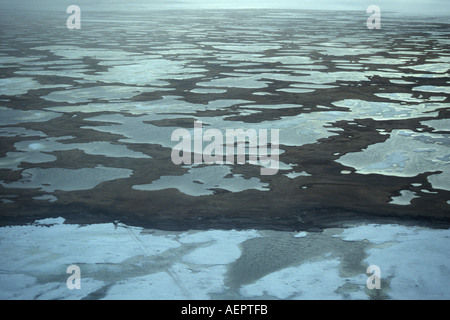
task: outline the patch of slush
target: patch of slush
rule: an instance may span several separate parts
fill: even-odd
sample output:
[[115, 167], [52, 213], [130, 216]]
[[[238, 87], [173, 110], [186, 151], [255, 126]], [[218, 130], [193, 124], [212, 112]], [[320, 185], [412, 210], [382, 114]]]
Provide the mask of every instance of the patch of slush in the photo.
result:
[[50, 138], [43, 140], [30, 140], [18, 142], [14, 145], [17, 150], [25, 152], [34, 151], [45, 152], [49, 152], [69, 150], [79, 149], [87, 154], [96, 155], [100, 155], [108, 157], [118, 157], [141, 158], [151, 158], [151, 157], [140, 152], [138, 152], [128, 149], [125, 145], [113, 144], [103, 141], [98, 141], [86, 143], [65, 143], [57, 142], [69, 139], [71, 137], [61, 137], [59, 138]]
[[396, 79], [389, 79], [390, 82], [396, 84], [415, 84], [415, 82], [408, 81]]
[[299, 104], [278, 104], [266, 105], [253, 104], [249, 105], [246, 105], [241, 108], [247, 108], [266, 109], [276, 109], [295, 108], [299, 108], [303, 106]]
[[421, 85], [423, 86], [418, 86], [411, 89], [414, 91], [419, 91], [426, 92], [441, 93], [450, 94], [450, 86], [441, 86], [425, 85]]
[[138, 54], [125, 51], [121, 50], [110, 50], [91, 48], [84, 48], [79, 46], [63, 45], [51, 45], [47, 46], [40, 46], [31, 48], [34, 50], [45, 51], [49, 51], [56, 55], [64, 58], [64, 60], [81, 60], [85, 57], [91, 57], [99, 60], [114, 61], [129, 61], [139, 56]]
[[12, 96], [26, 94], [29, 90], [36, 89], [40, 88], [40, 83], [32, 78], [26, 77], [15, 77], [13, 78], [6, 78], [0, 79], [0, 95], [8, 95]]
[[435, 119], [437, 120], [433, 120], [421, 121], [421, 124], [428, 126], [436, 130], [432, 130], [434, 131], [450, 131], [450, 119]]
[[208, 81], [198, 82], [197, 85], [199, 86], [206, 87], [231, 88], [229, 87], [236, 88], [256, 89], [263, 88], [267, 88], [267, 83], [260, 80], [259, 81], [259, 77], [251, 76], [242, 76], [240, 77], [231, 77], [215, 79]]
[[200, 72], [205, 71], [204, 69], [198, 68], [186, 67], [184, 62], [162, 59], [149, 59], [140, 61], [140, 63], [124, 65], [115, 65], [106, 72], [101, 72], [97, 75], [88, 77], [90, 79], [102, 81], [106, 83], [120, 83], [130, 85], [140, 85], [163, 86], [170, 84], [165, 80], [169, 80], [175, 77], [189, 78], [192, 77], [198, 77]]
[[[127, 138], [120, 140], [129, 143], [144, 143], [159, 144], [165, 147], [173, 147], [179, 142], [171, 141], [172, 132], [178, 127], [167, 127], [154, 125], [146, 122], [157, 120], [174, 119], [181, 117], [178, 113], [193, 113], [196, 111], [223, 109], [228, 108], [234, 105], [249, 102], [244, 100], [216, 100], [204, 105], [198, 104], [191, 104], [168, 98], [149, 104], [140, 104], [126, 105], [122, 106], [122, 110], [128, 109], [130, 113], [141, 115], [140, 117], [130, 117], [119, 114], [107, 115], [103, 115], [86, 119], [89, 121], [99, 121], [109, 123], [109, 125], [101, 126], [90, 126], [82, 127], [82, 129], [87, 128], [104, 132], [120, 134]], [[207, 117], [200, 119], [206, 123], [211, 119]], [[98, 108], [107, 108], [109, 104], [102, 104]], [[192, 131], [194, 127], [194, 122], [195, 118], [193, 116], [192, 121]], [[93, 112], [93, 109], [89, 108], [86, 112]], [[221, 128], [220, 126], [215, 128]]]
[[401, 191], [400, 192], [400, 196], [393, 197], [391, 198], [392, 200], [388, 203], [392, 204], [399, 205], [410, 205], [412, 200], [416, 198], [419, 198], [416, 193], [409, 190], [403, 190]]
[[423, 72], [441, 73], [445, 73], [449, 71], [450, 67], [449, 68], [449, 63], [433, 63], [429, 64], [415, 65], [399, 67], [401, 68], [405, 68]]
[[446, 55], [441, 55], [437, 58], [431, 59], [427, 59], [427, 62], [436, 62], [440, 63], [443, 62], [447, 63], [447, 67], [449, 62], [450, 64], [450, 56]]
[[434, 188], [443, 190], [450, 191], [450, 166], [447, 160], [447, 164], [445, 168], [446, 169], [443, 173], [430, 175], [427, 179], [431, 183]]
[[[204, 122], [210, 124], [212, 128], [241, 129], [246, 130], [250, 129], [259, 130], [279, 130], [279, 145], [298, 146], [316, 142], [320, 139], [329, 137], [337, 134], [332, 131], [339, 131], [339, 128], [333, 128], [331, 132], [326, 126], [330, 123], [334, 122], [341, 118], [346, 118], [350, 115], [345, 112], [315, 112], [313, 113], [305, 113], [294, 116], [279, 117], [279, 119], [250, 124], [240, 121], [226, 121], [219, 117], [213, 117], [204, 118]], [[298, 108], [302, 105], [288, 104], [276, 105], [282, 108], [290, 107]], [[241, 109], [253, 109], [253, 105], [243, 105]]]
[[13, 182], [8, 182], [0, 181], [0, 185], [6, 188], [26, 188], [37, 189], [48, 192], [53, 192], [58, 190], [63, 191], [69, 191], [86, 190], [91, 189], [104, 182], [119, 179], [127, 178], [131, 177], [133, 171], [128, 169], [98, 166], [94, 168], [71, 169], [59, 168], [35, 168], [25, 169], [22, 173], [22, 177], [20, 180]]
[[44, 137], [46, 136], [43, 132], [24, 128], [22, 127], [3, 127], [1, 128], [0, 129], [0, 136], [3, 137]]
[[295, 84], [291, 84], [291, 87], [297, 88], [316, 89], [329, 89], [338, 88], [339, 86], [334, 85], [316, 84], [309, 84], [293, 83]]
[[367, 148], [359, 152], [349, 153], [336, 160], [345, 166], [349, 166], [355, 168], [359, 174], [379, 174], [391, 176], [396, 176], [413, 177], [421, 173], [440, 171], [444, 172], [428, 178], [434, 181], [433, 187], [447, 190], [450, 186], [450, 180], [445, 178], [449, 176], [450, 168], [450, 160], [445, 160], [449, 152], [449, 139], [448, 135], [430, 133], [424, 134], [414, 132], [410, 130], [393, 130], [389, 138], [384, 142], [371, 145]]
[[248, 44], [248, 43], [244, 45], [242, 44], [225, 44], [221, 44], [213, 45], [213, 47], [220, 50], [229, 51], [245, 52], [256, 53], [263, 52], [267, 50], [275, 50], [280, 48], [280, 45], [278, 44], [263, 45], [259, 44]]
[[26, 111], [13, 109], [0, 106], [0, 125], [11, 125], [30, 122], [44, 122], [61, 116], [62, 115], [54, 112], [33, 110], [28, 110]]
[[392, 100], [398, 100], [408, 102], [416, 102], [418, 103], [427, 101], [427, 99], [423, 99], [415, 98], [413, 93], [375, 93], [374, 95], [379, 97], [386, 98]]
[[[135, 115], [146, 115], [145, 121], [156, 120], [160, 120], [180, 117], [174, 113], [190, 113], [194, 114], [197, 111], [202, 111], [214, 109], [221, 109], [230, 107], [237, 104], [248, 103], [252, 101], [233, 99], [220, 99], [211, 101], [206, 104], [195, 104], [184, 101], [178, 96], [163, 96], [160, 100], [141, 102], [127, 103], [119, 102], [103, 103], [92, 103], [76, 106], [59, 106], [46, 108], [47, 110], [70, 113], [76, 112], [93, 113], [105, 111], [108, 112], [123, 112]], [[122, 119], [126, 118], [122, 115], [110, 115], [111, 119], [110, 121], [106, 114], [91, 119], [98, 121], [121, 123], [125, 121], [118, 120], [118, 116], [122, 116]]]
[[99, 99], [111, 101], [117, 100], [128, 99], [139, 94], [143, 92], [143, 88], [134, 87], [126, 86], [94, 86], [94, 87], [74, 89], [68, 90], [58, 91], [54, 91], [47, 95], [42, 97], [47, 100], [57, 102], [82, 103], [90, 102], [95, 99]]
[[335, 44], [336, 46], [331, 45], [329, 46], [308, 46], [308, 50], [309, 49], [317, 50], [319, 53], [332, 56], [348, 56], [367, 55], [371, 55], [384, 50], [380, 48], [373, 48], [366, 46], [360, 45], [358, 46], [354, 45], [350, 45], [347, 47], [339, 47], [339, 44]]
[[[375, 64], [380, 65], [378, 64], [399, 65], [403, 65], [407, 62], [411, 60], [407, 58], [387, 58], [380, 56], [372, 56], [368, 58], [361, 58], [360, 57], [359, 62], [365, 64]], [[425, 70], [421, 70], [419, 71], [423, 71]]]
[[195, 88], [197, 89], [193, 89], [189, 92], [201, 94], [218, 94], [225, 93], [228, 91], [224, 89], [217, 89], [199, 88]]
[[57, 160], [57, 157], [53, 155], [44, 153], [37, 151], [33, 151], [29, 152], [7, 152], [5, 157], [0, 158], [0, 168], [3, 169], [20, 170], [20, 164], [25, 162], [29, 163], [33, 163], [35, 164], [40, 163], [51, 162]]
[[57, 201], [59, 199], [56, 196], [52, 195], [44, 195], [40, 196], [32, 197], [34, 198], [32, 199], [44, 201], [53, 202]]
[[423, 103], [411, 106], [412, 105], [405, 105], [397, 103], [367, 101], [352, 99], [345, 99], [332, 103], [336, 106], [349, 108], [351, 113], [354, 118], [371, 118], [375, 120], [384, 120], [393, 119], [391, 120], [413, 118], [425, 116], [436, 116], [438, 112], [431, 112], [447, 106], [445, 103]]
[[[92, 71], [86, 68], [82, 69], [72, 69], [70, 68], [64, 69], [64, 73], [59, 70], [45, 70], [40, 68], [36, 71], [33, 67], [33, 70], [26, 70], [22, 68], [21, 70], [15, 72], [16, 75], [35, 76], [43, 76], [62, 77], [79, 78], [81, 79], [88, 78], [86, 72]], [[56, 85], [59, 86], [67, 87], [67, 85]], [[45, 86], [41, 86], [38, 88], [42, 88]], [[91, 77], [93, 76], [88, 76]]]
[[21, 163], [25, 162], [32, 163], [43, 163], [57, 160], [57, 157], [49, 153], [56, 151], [76, 150], [77, 149], [82, 151], [87, 154], [104, 156], [109, 157], [114, 157], [147, 158], [151, 158], [151, 157], [140, 152], [133, 151], [127, 148], [125, 145], [111, 144], [109, 142], [99, 141], [87, 143], [61, 143], [57, 141], [70, 139], [70, 137], [61, 137], [59, 138], [48, 138], [44, 140], [33, 140], [21, 141], [14, 144], [17, 152], [7, 152], [6, 157], [0, 158], [0, 168], [6, 168], [14, 170], [18, 170]]
[[[1, 54], [0, 57], [0, 65], [6, 65], [10, 66], [12, 65], [17, 66], [35, 63], [35, 62], [41, 58], [41, 56], [21, 57], [10, 56]], [[7, 51], [3, 49], [2, 51]]]
[[298, 94], [304, 93], [308, 93], [316, 91], [313, 89], [295, 88], [284, 88], [282, 89], [278, 89], [277, 91], [285, 92], [290, 93], [300, 93]]
[[268, 183], [261, 183], [259, 179], [255, 177], [248, 179], [246, 179], [239, 175], [234, 174], [230, 177], [226, 177], [231, 174], [231, 168], [228, 166], [207, 166], [198, 168], [196, 167], [190, 168], [187, 174], [180, 176], [163, 176], [159, 179], [149, 184], [139, 185], [133, 186], [133, 189], [145, 191], [169, 189], [172, 188], [178, 189], [179, 191], [191, 196], [201, 196], [214, 194], [213, 189], [220, 189], [227, 190], [231, 192], [239, 192], [252, 189], [263, 191], [268, 191]]
[[[160, 144], [165, 147], [172, 147], [178, 143], [171, 141], [172, 132], [176, 129], [173, 127], [162, 127], [143, 122], [145, 121], [149, 121], [161, 119], [161, 118], [170, 119], [170, 116], [158, 116], [156, 113], [148, 116], [136, 117], [129, 117], [119, 114], [114, 114], [112, 115], [103, 115], [86, 119], [89, 121], [101, 121], [109, 123], [109, 125], [101, 126], [86, 126], [81, 129], [91, 129], [99, 131], [123, 135], [125, 138], [120, 140], [121, 142], [130, 143]], [[148, 110], [142, 110], [145, 114], [147, 114]], [[175, 115], [171, 118], [176, 118], [180, 116]]]
[[312, 176], [306, 172], [289, 172], [291, 173], [283, 174], [287, 177], [291, 179], [294, 179], [300, 176]]

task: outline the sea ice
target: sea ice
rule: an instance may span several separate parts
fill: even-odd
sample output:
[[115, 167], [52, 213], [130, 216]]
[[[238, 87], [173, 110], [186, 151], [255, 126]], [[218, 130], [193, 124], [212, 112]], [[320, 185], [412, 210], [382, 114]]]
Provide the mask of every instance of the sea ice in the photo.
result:
[[[325, 244], [335, 237], [340, 250], [330, 246], [328, 254], [304, 261], [298, 256], [300, 262], [266, 274], [249, 283], [232, 283], [228, 271], [241, 255], [241, 245], [248, 241], [265, 243], [282, 234], [252, 230], [220, 230], [173, 232], [132, 227], [120, 223], [116, 224], [70, 225], [61, 218], [46, 218], [29, 225], [4, 227], [0, 228], [0, 249], [2, 253], [0, 282], [2, 289], [0, 295], [1, 299], [79, 299], [90, 297], [105, 299], [207, 299], [231, 296], [243, 299], [267, 297], [282, 299], [369, 299], [371, 292], [365, 286], [369, 275], [365, 273], [368, 265], [380, 266], [382, 290], [388, 299], [448, 299], [450, 280], [447, 275], [449, 262], [448, 251], [450, 231], [388, 224], [384, 225], [371, 224], [332, 229], [319, 234], [300, 232], [294, 235], [297, 241], [310, 241], [309, 236]], [[68, 290], [65, 281], [69, 276], [65, 268], [74, 264], [81, 268], [81, 290]], [[366, 245], [364, 261], [342, 261], [342, 250], [350, 250], [356, 242]], [[344, 263], [354, 271], [346, 275], [342, 272]], [[247, 270], [258, 270], [257, 266], [248, 265]], [[290, 239], [293, 233], [280, 232]], [[287, 251], [279, 254], [292, 254]]]
[[392, 201], [389, 202], [389, 203], [397, 205], [410, 205], [412, 200], [419, 197], [416, 193], [409, 190], [403, 190], [401, 191], [400, 192], [400, 196], [392, 197]]
[[222, 189], [234, 192], [240, 192], [245, 190], [254, 189], [262, 191], [268, 191], [268, 183], [261, 183], [259, 179], [255, 177], [248, 179], [244, 178], [240, 175], [233, 174], [231, 177], [226, 177], [231, 174], [231, 170], [229, 166], [215, 166], [197, 167], [190, 168], [187, 174], [179, 176], [163, 176], [158, 180], [154, 181], [150, 184], [138, 185], [133, 186], [133, 189], [146, 191], [155, 190], [159, 190], [171, 188], [178, 189], [179, 191], [191, 196], [196, 196], [211, 195], [214, 193], [212, 189]]
[[54, 112], [33, 110], [26, 110], [26, 111], [8, 108], [0, 106], [0, 112], [1, 116], [0, 121], [0, 125], [11, 125], [30, 122], [44, 122], [61, 116], [62, 115]]
[[450, 179], [445, 179], [449, 173], [449, 168], [448, 161], [438, 160], [448, 154], [448, 147], [442, 143], [446, 139], [446, 135], [436, 134], [433, 133], [421, 134], [408, 130], [393, 130], [389, 138], [384, 142], [371, 145], [366, 149], [360, 152], [349, 153], [339, 158], [337, 162], [357, 169], [357, 173], [364, 174], [369, 174], [373, 173], [387, 175], [412, 177], [425, 172], [444, 171], [442, 173], [428, 177], [435, 188], [444, 189], [450, 188], [449, 183]]
[[57, 168], [35, 168], [25, 169], [22, 173], [22, 177], [19, 181], [9, 182], [0, 181], [1, 185], [6, 188], [24, 188], [39, 189], [48, 192], [53, 192], [57, 190], [66, 191], [84, 190], [91, 189], [103, 182], [118, 179], [130, 177], [134, 171], [127, 169], [98, 166], [94, 168], [73, 169]]

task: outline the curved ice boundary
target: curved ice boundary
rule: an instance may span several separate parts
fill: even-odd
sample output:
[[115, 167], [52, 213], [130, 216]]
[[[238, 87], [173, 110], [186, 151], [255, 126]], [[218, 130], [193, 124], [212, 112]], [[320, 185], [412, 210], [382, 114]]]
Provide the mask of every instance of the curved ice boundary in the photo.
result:
[[[288, 299], [367, 299], [378, 297], [389, 299], [450, 299], [450, 257], [448, 250], [450, 243], [450, 231], [388, 224], [384, 225], [369, 224], [345, 228], [327, 229], [322, 233], [243, 230], [219, 230], [176, 232], [149, 230], [117, 223], [85, 225], [65, 224], [63, 218], [48, 218], [28, 225], [0, 227], [0, 251], [2, 255], [0, 262], [0, 299], [209, 299], [232, 298], [244, 299], [265, 298]], [[368, 265], [378, 265], [381, 270], [381, 290], [366, 288]], [[81, 271], [81, 288], [70, 290], [65, 283], [70, 275], [66, 272], [68, 265], [77, 265]]]

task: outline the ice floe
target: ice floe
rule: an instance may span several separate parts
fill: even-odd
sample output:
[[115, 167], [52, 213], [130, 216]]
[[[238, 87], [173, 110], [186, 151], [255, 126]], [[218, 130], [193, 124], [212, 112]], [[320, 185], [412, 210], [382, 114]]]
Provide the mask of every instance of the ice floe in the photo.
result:
[[60, 114], [53, 112], [38, 110], [28, 110], [24, 111], [24, 110], [13, 109], [5, 107], [0, 106], [0, 111], [1, 115], [0, 121], [0, 125], [11, 125], [30, 122], [44, 122], [62, 116]]
[[391, 204], [402, 205], [407, 205], [411, 204], [411, 200], [416, 199], [414, 198], [419, 198], [419, 196], [417, 196], [417, 194], [409, 190], [404, 190], [400, 191], [400, 196], [392, 197], [392, 199], [390, 202]]
[[450, 131], [450, 119], [435, 119], [437, 120], [432, 120], [422, 121], [421, 123], [430, 127], [434, 129], [436, 129], [432, 131]]
[[349, 99], [333, 102], [334, 106], [350, 108], [351, 114], [354, 118], [371, 118], [375, 120], [402, 119], [413, 118], [423, 116], [437, 115], [436, 110], [447, 106], [447, 104], [434, 102], [424, 103], [418, 104], [413, 106], [409, 105], [404, 105], [399, 103], [379, 102]]
[[428, 85], [424, 85], [422, 86], [418, 86], [411, 89], [414, 91], [430, 92], [434, 92], [441, 93], [450, 94], [450, 87], [448, 86], [436, 86]]
[[260, 182], [259, 178], [255, 177], [247, 179], [238, 174], [232, 174], [230, 178], [231, 170], [229, 166], [219, 166], [198, 167], [190, 168], [188, 173], [181, 176], [163, 176], [158, 180], [154, 181], [150, 184], [138, 185], [133, 186], [133, 189], [149, 191], [150, 190], [159, 190], [171, 188], [177, 189], [182, 192], [188, 195], [195, 196], [210, 195], [214, 193], [213, 189], [221, 189], [233, 192], [238, 192], [246, 190], [253, 189], [264, 191], [268, 191], [268, 184]]
[[124, 158], [122, 157], [137, 158], [151, 158], [151, 157], [140, 152], [133, 151], [129, 149], [124, 145], [120, 144], [113, 144], [102, 141], [83, 143], [69, 143], [64, 141], [70, 140], [73, 137], [61, 137], [57, 138], [48, 138], [40, 140], [30, 140], [17, 142], [14, 146], [17, 151], [11, 152], [7, 152], [5, 157], [0, 158], [0, 168], [7, 168], [13, 170], [18, 170], [21, 163], [25, 162], [32, 163], [42, 163], [54, 161], [58, 158], [50, 153], [56, 151], [77, 150], [82, 150], [84, 153], [92, 155], [99, 155], [107, 157]]
[[[450, 242], [450, 231], [389, 224], [385, 225], [368, 224], [332, 229], [322, 233], [298, 232], [274, 232], [250, 230], [165, 231], [133, 227], [120, 223], [111, 223], [86, 225], [66, 224], [63, 218], [46, 218], [29, 225], [0, 227], [0, 248], [2, 253], [0, 283], [2, 288], [0, 295], [1, 299], [146, 299], [157, 300], [212, 299], [232, 297], [239, 299], [370, 299], [377, 296], [386, 299], [448, 299], [450, 280], [448, 276], [450, 259], [447, 253]], [[267, 260], [274, 253], [292, 256], [291, 264], [274, 270], [264, 257], [258, 255], [258, 261], [267, 261], [260, 266], [243, 257], [255, 255], [269, 243]], [[366, 271], [368, 265], [377, 265], [381, 271], [381, 289], [367, 289], [366, 283], [369, 276]], [[80, 289], [70, 290], [65, 283], [70, 275], [65, 269], [73, 264], [80, 268]], [[308, 243], [321, 246], [319, 253], [308, 252]], [[293, 246], [304, 246], [304, 250], [289, 251]], [[360, 258], [352, 259], [352, 250], [354, 255], [361, 254]], [[242, 268], [236, 273], [236, 267]]]
[[33, 168], [22, 170], [22, 177], [20, 180], [13, 182], [0, 181], [0, 185], [6, 188], [26, 188], [37, 189], [48, 192], [53, 192], [58, 190], [65, 191], [86, 190], [91, 189], [103, 182], [124, 178], [128, 178], [132, 175], [133, 171], [128, 169], [99, 166], [93, 168], [72, 169], [58, 168]]
[[112, 102], [119, 100], [126, 100], [131, 98], [143, 92], [143, 88], [123, 86], [93, 86], [95, 87], [82, 88], [59, 91], [54, 91], [48, 95], [41, 97], [45, 99], [56, 102], [83, 103], [90, 102], [95, 99], [111, 101]]
[[445, 157], [448, 153], [449, 136], [445, 135], [432, 133], [419, 133], [408, 130], [393, 130], [388, 139], [384, 142], [371, 145], [366, 149], [359, 152], [349, 153], [339, 158], [337, 161], [342, 164], [357, 169], [357, 173], [364, 174], [376, 173], [385, 175], [413, 177], [421, 173], [430, 172], [442, 171], [442, 173], [430, 176], [429, 179], [434, 188], [448, 190], [450, 186], [448, 177], [449, 173], [449, 161]]

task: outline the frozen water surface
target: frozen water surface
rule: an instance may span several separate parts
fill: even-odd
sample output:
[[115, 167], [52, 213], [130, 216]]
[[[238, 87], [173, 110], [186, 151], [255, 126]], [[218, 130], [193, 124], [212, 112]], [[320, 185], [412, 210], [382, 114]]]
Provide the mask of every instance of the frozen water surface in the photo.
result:
[[[96, 224], [85, 226], [66, 224], [60, 219], [42, 219], [30, 225], [0, 228], [0, 246], [4, 258], [0, 263], [3, 272], [0, 278], [2, 299], [75, 299], [88, 298], [94, 294], [101, 299], [205, 299], [233, 297], [238, 299], [259, 298], [292, 299], [370, 299], [373, 292], [365, 287], [369, 275], [365, 273], [368, 265], [376, 264], [381, 267], [382, 291], [387, 299], [448, 299], [450, 293], [446, 289], [450, 284], [447, 276], [449, 259], [446, 253], [449, 245], [449, 231], [396, 225], [380, 225], [370, 224], [332, 230], [321, 234], [243, 230], [220, 230], [177, 232], [168, 232], [132, 227], [122, 224]], [[75, 264], [81, 268], [81, 290], [69, 290], [66, 286], [66, 267]], [[267, 260], [257, 266], [246, 259], [251, 249], [269, 243], [273, 244], [266, 250]], [[289, 252], [292, 246], [306, 247], [312, 243], [316, 246], [333, 245], [315, 253], [306, 249], [303, 254]], [[293, 261], [286, 265], [271, 266], [271, 255], [290, 254]], [[352, 261], [348, 252], [356, 251], [361, 257]], [[241, 269], [240, 279], [233, 271], [237, 266]]]
[[57, 168], [50, 168], [46, 169], [36, 168], [27, 169], [22, 172], [22, 179], [12, 183], [0, 182], [3, 187], [10, 188], [26, 188], [39, 189], [43, 191], [52, 192], [57, 190], [68, 191], [82, 190], [91, 189], [103, 182], [123, 178], [127, 178], [132, 175], [132, 171], [128, 169], [114, 168], [98, 166], [94, 168], [73, 169]]
[[239, 175], [232, 175], [230, 178], [231, 171], [228, 166], [207, 166], [209, 167], [197, 168], [191, 168], [188, 174], [181, 176], [164, 176], [150, 184], [133, 186], [134, 189], [139, 190], [159, 190], [171, 188], [175, 188], [184, 193], [192, 196], [213, 195], [213, 189], [224, 189], [233, 192], [238, 192], [251, 189], [266, 190], [268, 185], [260, 182], [258, 178], [253, 177], [249, 179], [244, 178]]
[[44, 122], [60, 116], [60, 114], [56, 113], [38, 110], [26, 110], [28, 111], [17, 110], [5, 107], [0, 107], [0, 111], [2, 115], [0, 119], [0, 125], [11, 125], [30, 122]]
[[415, 176], [421, 173], [428, 172], [443, 171], [438, 175], [442, 180], [436, 177], [432, 180], [437, 179], [441, 180], [439, 184], [434, 185], [435, 188], [441, 189], [444, 185], [446, 189], [450, 188], [449, 182], [444, 183], [444, 176], [448, 176], [449, 164], [449, 160], [444, 156], [448, 155], [448, 136], [439, 134], [422, 134], [404, 130], [394, 130], [385, 142], [369, 146], [367, 149], [357, 153], [350, 153], [343, 156], [339, 159], [339, 163], [356, 168], [359, 173], [367, 174], [374, 173], [397, 176]]
[[62, 91], [55, 91], [46, 96], [43, 97], [44, 99], [57, 102], [81, 103], [83, 102], [85, 103], [97, 99], [112, 101], [132, 98], [132, 97], [137, 95], [143, 91], [143, 88], [130, 87], [120, 86], [101, 86], [97, 87], [93, 87], [66, 90]]
[[[127, 14], [96, 3], [86, 4], [82, 30], [68, 30], [61, 19], [44, 10], [32, 16], [20, 11], [0, 12], [0, 19], [6, 26], [0, 36], [0, 251], [0, 297], [7, 299], [106, 299], [129, 298], [166, 299], [294, 299], [449, 298], [448, 230], [414, 227], [418, 223], [448, 227], [450, 202], [449, 43], [447, 21], [383, 14], [382, 30], [369, 30], [365, 27], [366, 13], [295, 10], [214, 10], [134, 11], [128, 4], [120, 6]], [[173, 132], [180, 128], [194, 143], [194, 121], [203, 123], [203, 131], [217, 129], [226, 137], [226, 130], [279, 131], [279, 148], [273, 152], [279, 157], [279, 169], [274, 176], [261, 176], [261, 162], [247, 160], [245, 165], [229, 163], [174, 165], [171, 158]], [[367, 265], [381, 266], [383, 290], [374, 292], [365, 287]], [[66, 267], [74, 263], [82, 268], [82, 291], [66, 289]], [[397, 216], [409, 226], [394, 224], [346, 225], [349, 220], [369, 222], [373, 218], [398, 224]], [[146, 229], [149, 224], [182, 231]], [[18, 218], [31, 224], [7, 227]], [[170, 3], [172, 9], [188, 8], [188, 4]], [[69, 216], [82, 225], [63, 223]], [[118, 221], [123, 219], [137, 224], [134, 228]], [[247, 157], [257, 152], [246, 146]], [[218, 156], [226, 156], [226, 150], [216, 150]]]

